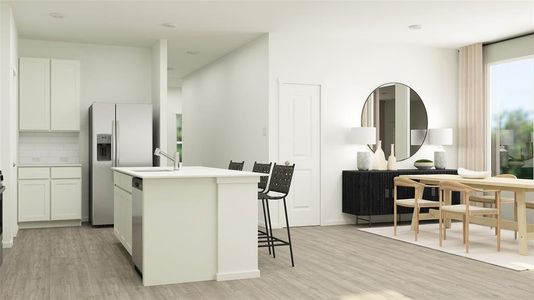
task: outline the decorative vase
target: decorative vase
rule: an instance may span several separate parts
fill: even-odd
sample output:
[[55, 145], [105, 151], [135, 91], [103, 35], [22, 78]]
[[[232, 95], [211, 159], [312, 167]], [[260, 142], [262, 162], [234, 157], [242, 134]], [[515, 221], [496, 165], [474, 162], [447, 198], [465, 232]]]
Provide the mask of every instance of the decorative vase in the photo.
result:
[[391, 148], [390, 155], [388, 158], [387, 165], [387, 169], [390, 170], [397, 170], [397, 163], [395, 155], [395, 151], [394, 144], [391, 144]]
[[357, 166], [358, 170], [369, 170], [371, 169], [373, 160], [372, 157], [371, 153], [368, 151], [361, 151], [363, 152], [358, 152], [357, 157]]
[[375, 152], [374, 153], [373, 166], [373, 170], [387, 170], [387, 161], [386, 161], [384, 152], [382, 149], [381, 145], [381, 141], [378, 141]]
[[438, 150], [434, 152], [434, 165], [436, 169], [445, 169], [446, 167], [446, 160], [445, 151], [443, 150]]

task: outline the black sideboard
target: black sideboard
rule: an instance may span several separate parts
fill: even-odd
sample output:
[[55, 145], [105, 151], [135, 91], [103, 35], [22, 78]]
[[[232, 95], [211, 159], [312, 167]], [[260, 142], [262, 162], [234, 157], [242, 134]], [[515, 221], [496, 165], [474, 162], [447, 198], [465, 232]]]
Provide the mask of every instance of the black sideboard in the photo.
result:
[[[343, 213], [351, 214], [357, 216], [357, 223], [361, 215], [369, 219], [363, 219], [371, 223], [371, 216], [380, 215], [389, 215], [393, 214], [393, 202], [394, 178], [400, 175], [423, 174], [457, 174], [457, 170], [451, 169], [438, 170], [436, 169], [425, 170], [411, 169], [405, 169], [401, 170], [390, 171], [374, 170], [365, 171], [353, 170], [344, 170], [342, 176], [342, 209]], [[403, 188], [398, 188], [398, 199], [415, 197], [413, 189]], [[428, 200], [438, 200], [439, 195], [436, 189], [425, 189], [424, 198]], [[398, 214], [412, 213], [413, 209], [399, 207]]]

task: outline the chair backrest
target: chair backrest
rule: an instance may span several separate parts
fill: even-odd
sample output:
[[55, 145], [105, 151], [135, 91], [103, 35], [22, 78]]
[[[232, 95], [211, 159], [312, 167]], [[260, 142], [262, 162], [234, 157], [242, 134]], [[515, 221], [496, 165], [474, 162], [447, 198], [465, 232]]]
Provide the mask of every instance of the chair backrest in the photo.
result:
[[[272, 163], [260, 163], [254, 162], [252, 172], [268, 174], [270, 174], [271, 170]], [[270, 176], [262, 176], [261, 178], [260, 176], [260, 181], [258, 184], [258, 188], [264, 190], [266, 189], [269, 177]]]
[[444, 181], [439, 184], [440, 189], [443, 191], [457, 192], [464, 193], [469, 193], [477, 191], [481, 191], [464, 184], [456, 182], [448, 181]]
[[287, 195], [290, 189], [292, 178], [294, 172], [295, 164], [291, 165], [277, 165], [275, 162], [272, 172], [269, 185], [269, 191], [281, 193]]
[[499, 174], [497, 175], [496, 176], [496, 177], [503, 178], [517, 179], [517, 177], [513, 174]]
[[394, 180], [394, 185], [397, 186], [405, 187], [420, 188], [424, 188], [424, 184], [420, 183], [408, 178], [400, 177], [395, 177]]
[[240, 162], [236, 162], [230, 161], [228, 168], [230, 170], [242, 171], [244, 166], [244, 161]]

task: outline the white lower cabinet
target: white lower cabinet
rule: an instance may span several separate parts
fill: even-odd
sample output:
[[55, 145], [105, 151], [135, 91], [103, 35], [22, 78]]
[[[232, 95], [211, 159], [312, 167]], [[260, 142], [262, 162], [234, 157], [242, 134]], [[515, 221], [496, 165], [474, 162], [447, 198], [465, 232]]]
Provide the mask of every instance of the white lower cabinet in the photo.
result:
[[64, 220], [81, 219], [81, 203], [80, 199], [81, 191], [81, 184], [80, 179], [51, 179], [51, 220]]
[[114, 187], [114, 232], [116, 236], [131, 255], [132, 251], [132, 197], [131, 193], [116, 185]]
[[45, 221], [50, 220], [50, 182], [47, 178], [46, 180], [39, 179], [37, 180], [20, 180], [18, 186], [19, 222], [36, 221]]
[[81, 225], [81, 167], [19, 167], [18, 176], [18, 216], [19, 226], [26, 228], [56, 226]]

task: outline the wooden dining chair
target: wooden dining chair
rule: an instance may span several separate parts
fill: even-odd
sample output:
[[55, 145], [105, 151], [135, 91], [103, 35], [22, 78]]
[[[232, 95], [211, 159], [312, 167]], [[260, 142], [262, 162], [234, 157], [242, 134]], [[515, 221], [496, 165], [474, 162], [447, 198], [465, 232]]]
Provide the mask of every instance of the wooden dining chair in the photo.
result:
[[[497, 251], [500, 251], [501, 228], [500, 213], [500, 191], [494, 190], [487, 190], [477, 189], [460, 183], [444, 181], [440, 183], [440, 194], [439, 201], [440, 205], [439, 228], [439, 246], [442, 247], [443, 241], [446, 237], [446, 227], [443, 223], [443, 218], [459, 220], [463, 222], [463, 239], [465, 246], [465, 252], [469, 254], [469, 230], [470, 218], [473, 216], [496, 215], [497, 245]], [[478, 192], [494, 193], [496, 208], [476, 206], [471, 204], [470, 199], [470, 194]], [[444, 205], [443, 202], [444, 195], [451, 197], [452, 192], [460, 192], [462, 204]]]
[[[419, 225], [421, 213], [421, 208], [439, 208], [440, 205], [438, 201], [434, 201], [428, 200], [423, 199], [424, 188], [428, 186], [426, 185], [407, 178], [399, 177], [395, 177], [394, 180], [394, 235], [397, 235], [397, 206], [413, 208], [414, 219], [413, 217], [414, 225], [415, 241], [417, 241], [419, 232]], [[414, 198], [402, 199], [398, 199], [398, 187], [410, 188], [414, 188]], [[429, 217], [424, 219], [430, 219]]]
[[[479, 203], [486, 207], [487, 206], [491, 207], [496, 208], [496, 203], [495, 195], [480, 194], [470, 195], [470, 203]], [[513, 220], [517, 222], [517, 205], [514, 197], [501, 197], [501, 204], [514, 204], [513, 213]], [[517, 179], [516, 175], [510, 174], [499, 174], [494, 177], [499, 178]], [[517, 229], [514, 232], [514, 237], [517, 241]]]

